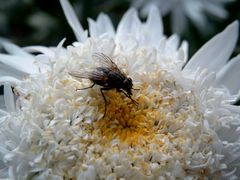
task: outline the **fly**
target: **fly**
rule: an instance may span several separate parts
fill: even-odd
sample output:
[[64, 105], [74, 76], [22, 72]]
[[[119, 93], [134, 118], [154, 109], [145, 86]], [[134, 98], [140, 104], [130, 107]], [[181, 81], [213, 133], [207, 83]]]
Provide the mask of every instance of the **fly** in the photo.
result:
[[107, 101], [105, 96], [103, 92], [109, 90], [116, 89], [118, 93], [122, 92], [128, 98], [136, 105], [138, 105], [138, 103], [131, 97], [132, 95], [132, 90], [137, 90], [133, 88], [132, 78], [126, 76], [117, 66], [112, 60], [111, 58], [106, 55], [102, 53], [94, 53], [93, 56], [99, 63], [100, 65], [93, 69], [94, 70], [83, 72], [84, 73], [76, 72], [69, 72], [70, 75], [76, 78], [83, 78], [88, 79], [92, 82], [91, 86], [83, 88], [76, 90], [83, 90], [87, 89], [92, 88], [96, 85], [97, 85], [101, 86], [100, 90], [104, 100], [105, 104], [105, 109], [103, 118], [104, 116], [105, 118], [107, 107]]

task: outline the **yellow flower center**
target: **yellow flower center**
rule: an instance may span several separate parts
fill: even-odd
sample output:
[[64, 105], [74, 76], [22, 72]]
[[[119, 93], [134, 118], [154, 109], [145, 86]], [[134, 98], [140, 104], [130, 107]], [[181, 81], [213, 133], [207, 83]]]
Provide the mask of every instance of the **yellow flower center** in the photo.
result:
[[[132, 97], [140, 104], [137, 106], [129, 99], [123, 94], [121, 94], [113, 90], [105, 92], [108, 102], [106, 116], [98, 121], [93, 122], [94, 132], [98, 134], [96, 135], [101, 137], [101, 144], [108, 146], [111, 142], [115, 140], [119, 140], [120, 144], [126, 144], [132, 146], [143, 146], [147, 144], [153, 143], [159, 146], [159, 148], [164, 144], [163, 140], [165, 135], [169, 139], [173, 139], [173, 130], [171, 129], [174, 124], [176, 124], [176, 127], [181, 128], [181, 123], [187, 119], [187, 114], [183, 113], [175, 114], [177, 110], [176, 103], [179, 103], [179, 100], [183, 97], [173, 97], [172, 92], [164, 91], [157, 90], [152, 88], [149, 94], [148, 91], [149, 86], [142, 84], [140, 90], [134, 92], [135, 96]], [[104, 113], [104, 103], [101, 109]]]

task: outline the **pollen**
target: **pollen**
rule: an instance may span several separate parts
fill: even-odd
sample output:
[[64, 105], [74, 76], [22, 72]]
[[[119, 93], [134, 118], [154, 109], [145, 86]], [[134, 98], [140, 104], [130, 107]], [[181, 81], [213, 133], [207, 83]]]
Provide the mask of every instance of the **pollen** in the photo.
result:
[[154, 124], [154, 120], [158, 117], [158, 112], [151, 109], [147, 109], [143, 107], [143, 98], [137, 99], [139, 106], [135, 106], [132, 102], [123, 96], [118, 93], [114, 92], [109, 92], [108, 95], [110, 102], [108, 108], [106, 117], [95, 123], [99, 129], [101, 134], [104, 138], [104, 140], [110, 142], [116, 138], [120, 139], [120, 142], [129, 144], [134, 145], [141, 143], [141, 141], [149, 138], [155, 134], [152, 132]]
[[[96, 135], [101, 137], [101, 144], [108, 145], [117, 140], [121, 144], [125, 144], [129, 146], [143, 146], [147, 144], [158, 144], [158, 147], [164, 146], [164, 138], [170, 139], [174, 139], [171, 131], [172, 125], [177, 125], [186, 118], [184, 113], [175, 118], [174, 112], [176, 107], [175, 107], [179, 100], [179, 97], [174, 97], [172, 92], [163, 91], [155, 90], [151, 87], [146, 86], [146, 84], [142, 84], [139, 91], [135, 91], [133, 98], [138, 102], [138, 106], [132, 103], [132, 101], [126, 97], [124, 95], [113, 90], [105, 93], [108, 101], [106, 116], [98, 121], [95, 121], [93, 126], [97, 130], [93, 131], [98, 134]], [[104, 107], [100, 108], [104, 113]], [[148, 93], [150, 89], [151, 93]], [[170, 125], [170, 120], [172, 122]]]

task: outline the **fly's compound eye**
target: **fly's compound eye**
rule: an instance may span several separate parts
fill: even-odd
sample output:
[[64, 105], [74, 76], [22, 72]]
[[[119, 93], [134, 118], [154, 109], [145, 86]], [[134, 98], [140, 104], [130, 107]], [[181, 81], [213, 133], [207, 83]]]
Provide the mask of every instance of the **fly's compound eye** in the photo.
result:
[[132, 85], [132, 79], [131, 78], [127, 78], [122, 82], [127, 85]]

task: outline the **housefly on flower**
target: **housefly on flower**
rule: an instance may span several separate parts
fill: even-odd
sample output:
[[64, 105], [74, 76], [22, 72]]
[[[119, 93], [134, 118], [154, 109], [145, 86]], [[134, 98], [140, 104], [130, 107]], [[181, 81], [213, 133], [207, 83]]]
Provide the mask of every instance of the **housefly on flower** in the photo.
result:
[[120, 92], [124, 93], [126, 97], [130, 99], [135, 105], [139, 105], [138, 104], [131, 96], [132, 96], [132, 90], [137, 90], [133, 88], [132, 78], [126, 76], [117, 66], [110, 57], [102, 53], [94, 53], [93, 56], [94, 60], [96, 60], [99, 64], [98, 66], [93, 69], [89, 71], [83, 72], [69, 72], [70, 75], [78, 79], [88, 79], [92, 81], [92, 85], [88, 87], [82, 88], [76, 90], [83, 90], [91, 88], [97, 85], [101, 86], [100, 90], [104, 100], [105, 104], [105, 109], [103, 118], [104, 116], [105, 118], [107, 107], [107, 101], [105, 96], [103, 92], [108, 90], [115, 89], [119, 92]]

